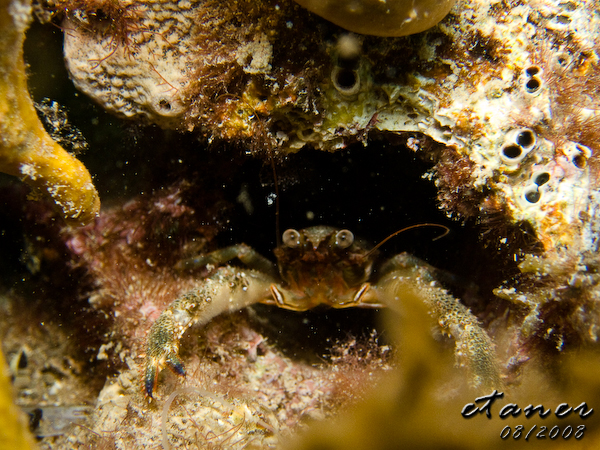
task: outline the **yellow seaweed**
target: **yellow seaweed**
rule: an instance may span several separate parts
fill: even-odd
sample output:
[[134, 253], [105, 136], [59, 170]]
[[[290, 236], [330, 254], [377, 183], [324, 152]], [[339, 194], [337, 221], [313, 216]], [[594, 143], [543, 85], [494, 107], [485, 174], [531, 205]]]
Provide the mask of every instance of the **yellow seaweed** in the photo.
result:
[[[556, 380], [537, 366], [531, 367], [523, 375], [520, 386], [503, 387], [500, 399], [490, 408], [491, 413], [489, 419], [482, 411], [467, 419], [462, 413], [481, 395], [453, 377], [453, 363], [447, 352], [440, 352], [439, 346], [431, 336], [431, 320], [424, 304], [418, 296], [409, 293], [387, 317], [386, 327], [395, 339], [400, 355], [399, 366], [362, 401], [344, 411], [334, 420], [312, 423], [308, 430], [290, 438], [283, 448], [287, 450], [383, 450], [400, 448], [419, 449], [482, 449], [529, 448], [578, 449], [597, 448], [600, 441], [598, 419], [590, 413], [590, 419], [582, 421], [576, 413], [563, 418], [551, 413], [543, 420], [535, 414], [528, 419], [522, 414], [500, 418], [500, 409], [513, 403], [522, 408], [529, 404], [536, 405], [542, 404], [551, 411], [563, 401], [574, 406], [585, 400], [588, 408], [595, 409], [600, 401], [600, 387], [597, 376], [600, 365], [597, 350], [576, 351], [565, 356]], [[565, 438], [560, 433], [565, 433], [568, 427], [581, 434]], [[561, 432], [550, 439], [549, 431], [557, 428]], [[486, 397], [499, 392], [489, 390]], [[483, 402], [479, 401], [476, 406], [482, 407]], [[532, 430], [529, 439], [524, 438]]]
[[1, 351], [0, 352], [0, 424], [0, 450], [9, 449], [13, 449], [26, 450], [35, 448], [33, 439], [28, 432], [24, 414], [14, 405], [8, 369]]
[[0, 171], [20, 178], [34, 188], [49, 195], [54, 200], [66, 222], [77, 225], [88, 223], [98, 214], [100, 203], [99, 198], [88, 171], [82, 163], [68, 153], [48, 135], [36, 114], [33, 103], [27, 89], [25, 66], [23, 55], [23, 45], [26, 30], [31, 19], [31, 5], [29, 0], [0, 0], [0, 90]]

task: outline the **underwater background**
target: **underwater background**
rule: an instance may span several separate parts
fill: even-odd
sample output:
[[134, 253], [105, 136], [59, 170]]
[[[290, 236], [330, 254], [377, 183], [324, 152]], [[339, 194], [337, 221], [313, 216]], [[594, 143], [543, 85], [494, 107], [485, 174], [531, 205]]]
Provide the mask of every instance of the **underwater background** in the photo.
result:
[[[0, 410], [7, 423], [20, 423], [22, 428], [2, 427], [0, 448], [83, 448], [475, 448], [517, 445], [559, 448], [594, 448], [600, 443], [598, 417], [590, 411], [600, 405], [598, 210], [600, 43], [600, 10], [595, 1], [519, 1], [393, 2], [382, 14], [372, 2], [334, 2], [335, 18], [309, 2], [240, 0], [224, 4], [209, 0], [51, 0], [41, 1], [1, 0], [2, 7], [0, 132], [0, 332], [4, 362]], [[181, 268], [181, 261], [243, 242], [274, 263], [282, 232], [323, 225], [349, 230], [370, 249], [402, 228], [425, 224], [398, 234], [377, 249], [368, 285], [384, 295], [388, 308], [317, 309], [300, 312], [259, 304], [220, 315], [183, 333], [179, 352], [187, 377], [166, 370], [159, 372], [152, 399], [144, 391], [149, 329], [172, 302], [214, 275], [214, 267]], [[405, 252], [419, 259], [417, 276], [398, 272], [402, 285], [386, 278], [386, 262]], [[416, 23], [435, 14], [417, 31], [395, 30], [396, 23]], [[455, 302], [445, 314], [433, 286]], [[481, 397], [503, 392], [491, 405], [489, 419]], [[376, 14], [393, 15], [393, 25], [384, 26]], [[551, 412], [526, 414], [528, 404]], [[245, 268], [236, 258], [220, 265]], [[471, 403], [482, 410], [466, 418]]]

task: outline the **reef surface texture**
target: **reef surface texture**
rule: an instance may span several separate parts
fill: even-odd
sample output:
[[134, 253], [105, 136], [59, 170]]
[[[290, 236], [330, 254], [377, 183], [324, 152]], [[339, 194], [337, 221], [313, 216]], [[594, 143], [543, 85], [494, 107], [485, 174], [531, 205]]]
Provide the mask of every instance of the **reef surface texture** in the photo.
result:
[[[455, 149], [472, 171], [459, 189], [473, 191], [472, 208], [480, 216], [498, 208], [515, 222], [529, 221], [546, 250], [561, 248], [581, 236], [587, 248], [594, 245], [579, 232], [572, 232], [583, 211], [589, 210], [589, 188], [594, 186], [587, 167], [594, 150], [597, 101], [594, 91], [598, 65], [595, 48], [599, 23], [594, 7], [586, 3], [536, 2], [529, 4], [479, 1], [459, 2], [441, 24], [428, 32], [403, 39], [382, 39], [353, 35], [346, 44], [307, 13], [288, 2], [236, 2], [229, 4], [207, 1], [170, 3], [157, 0], [145, 2], [121, 1], [122, 18], [99, 19], [97, 12], [67, 10], [63, 25], [65, 31], [65, 59], [75, 85], [115, 114], [178, 129], [206, 132], [212, 139], [247, 140], [258, 153], [270, 148], [281, 155], [308, 145], [330, 151], [366, 137], [367, 131], [419, 132]], [[450, 214], [461, 214], [456, 201], [441, 199]]]
[[[600, 407], [598, 378], [600, 185], [600, 12], [597, 3], [580, 0], [458, 0], [442, 21], [422, 33], [395, 38], [359, 35], [334, 25], [292, 1], [258, 0], [47, 0], [37, 4], [38, 17], [63, 29], [65, 62], [73, 84], [106, 111], [162, 136], [143, 149], [150, 166], [164, 164], [172, 178], [138, 194], [114, 200], [91, 225], [78, 230], [58, 227], [49, 212], [14, 208], [37, 225], [26, 229], [21, 258], [48, 297], [62, 298], [52, 307], [70, 319], [63, 326], [19, 308], [20, 295], [9, 291], [1, 326], [20, 405], [48, 407], [69, 379], [90, 408], [88, 425], [42, 436], [45, 448], [135, 447], [280, 448], [308, 448], [398, 448], [398, 441], [411, 448], [494, 448], [503, 445], [497, 420], [476, 427], [459, 415], [462, 406], [482, 393], [469, 391], [468, 380], [440, 348], [448, 345], [442, 336], [432, 337], [430, 316], [410, 291], [384, 323], [393, 350], [374, 333], [330, 341], [328, 356], [316, 363], [291, 344], [280, 344], [273, 324], [278, 314], [258, 308], [215, 318], [204, 328], [185, 333], [180, 350], [188, 371], [186, 381], [162, 373], [155, 401], [144, 397], [140, 385], [147, 330], [169, 303], [196, 285], [211, 270], [178, 271], [178, 261], [215, 250], [222, 235], [231, 228], [232, 202], [224, 180], [241, 176], [247, 156], [301, 173], [301, 154], [316, 150], [339, 154], [363, 144], [365, 153], [389, 147], [410, 155], [412, 166], [394, 168], [435, 185], [436, 207], [478, 236], [480, 247], [476, 256], [461, 248], [465, 266], [475, 257], [491, 267], [488, 276], [465, 281], [441, 271], [495, 343], [506, 398], [523, 405], [567, 402]], [[561, 441], [561, 448], [598, 445], [600, 428], [595, 416], [588, 421], [585, 440]], [[235, 202], [243, 205], [250, 222], [257, 219], [248, 186], [243, 185]], [[67, 359], [44, 357], [52, 351], [38, 325], [59, 340]], [[36, 332], [17, 345], [22, 327], [14, 324], [31, 315]], [[286, 189], [317, 178], [291, 175], [281, 185]], [[309, 419], [324, 420], [299, 440], [296, 433]], [[580, 422], [553, 417], [545, 425], [578, 427]], [[452, 2], [421, 2], [425, 5], [442, 4], [434, 13], [444, 17]], [[169, 146], [185, 142], [186, 150], [166, 159]], [[6, 115], [0, 106], [0, 125], [19, 121]], [[378, 177], [353, 180], [354, 184], [379, 183]], [[47, 380], [28, 389], [23, 379]], [[514, 429], [521, 417], [499, 422]], [[480, 293], [468, 281], [484, 283]], [[401, 196], [418, 195], [409, 186]]]

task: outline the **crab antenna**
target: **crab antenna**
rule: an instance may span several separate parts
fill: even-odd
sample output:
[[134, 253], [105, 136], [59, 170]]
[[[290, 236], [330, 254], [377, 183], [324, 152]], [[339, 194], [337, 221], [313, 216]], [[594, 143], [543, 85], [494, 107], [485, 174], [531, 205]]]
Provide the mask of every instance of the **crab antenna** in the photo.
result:
[[276, 208], [275, 215], [276, 228], [277, 246], [281, 246], [280, 222], [279, 219], [280, 218], [279, 211], [279, 197], [278, 180], [277, 176], [275, 163], [272, 154], [270, 154], [271, 166], [272, 166], [273, 174], [275, 189], [275, 204]]
[[431, 240], [433, 241], [437, 240], [447, 235], [451, 231], [448, 227], [444, 225], [432, 223], [424, 223], [420, 224], [417, 224], [406, 227], [399, 230], [395, 232], [388, 236], [376, 245], [363, 257], [368, 258], [369, 256], [386, 242], [399, 234], [414, 228], [429, 227], [433, 227], [442, 228], [445, 230], [444, 233], [438, 236]]
[[279, 196], [278, 181], [274, 156], [273, 142], [269, 139], [265, 129], [263, 120], [260, 117], [256, 110], [253, 110], [254, 116], [258, 119], [257, 122], [260, 130], [259, 132], [259, 136], [267, 136], [264, 143], [267, 147], [267, 151], [269, 156], [273, 174], [275, 189], [275, 205], [276, 209], [275, 213], [276, 231], [276, 237], [277, 247], [281, 246], [281, 241], [279, 213]]

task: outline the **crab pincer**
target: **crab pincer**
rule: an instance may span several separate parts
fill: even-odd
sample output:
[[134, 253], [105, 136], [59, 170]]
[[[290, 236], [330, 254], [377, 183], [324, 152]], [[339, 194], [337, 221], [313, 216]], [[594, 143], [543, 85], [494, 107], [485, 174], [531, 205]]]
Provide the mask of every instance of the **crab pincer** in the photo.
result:
[[235, 311], [255, 303], [270, 295], [271, 278], [258, 271], [250, 270], [241, 270], [227, 266], [218, 269], [209, 277], [200, 281], [197, 287], [185, 293], [174, 301], [161, 315], [149, 330], [147, 340], [146, 359], [143, 380], [143, 387], [147, 395], [152, 398], [159, 372], [165, 367], [169, 367], [172, 371], [181, 376], [185, 376], [185, 370], [183, 364], [178, 355], [180, 339], [187, 329], [194, 323], [201, 325], [207, 323], [214, 317], [222, 313]]
[[154, 324], [149, 332], [145, 368], [143, 379], [144, 388], [147, 396], [151, 398], [155, 387], [157, 383], [158, 374], [163, 367], [169, 367], [175, 374], [185, 377], [185, 371], [184, 366], [178, 355], [178, 339], [175, 338], [175, 325], [172, 314], [163, 314]]

